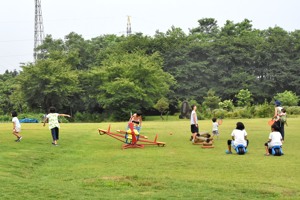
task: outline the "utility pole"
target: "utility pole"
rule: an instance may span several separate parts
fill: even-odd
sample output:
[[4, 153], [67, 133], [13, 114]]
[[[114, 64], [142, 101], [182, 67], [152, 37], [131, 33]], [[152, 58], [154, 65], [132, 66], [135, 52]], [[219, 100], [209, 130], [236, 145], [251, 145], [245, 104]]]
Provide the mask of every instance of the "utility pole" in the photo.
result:
[[36, 50], [36, 48], [42, 44], [44, 39], [44, 31], [43, 22], [42, 13], [41, 4], [41, 0], [35, 0], [35, 17], [34, 34], [34, 52], [33, 57], [34, 55], [34, 60], [35, 62], [38, 58], [38, 54], [42, 52]]
[[127, 36], [131, 35], [131, 25], [130, 16], [127, 16]]

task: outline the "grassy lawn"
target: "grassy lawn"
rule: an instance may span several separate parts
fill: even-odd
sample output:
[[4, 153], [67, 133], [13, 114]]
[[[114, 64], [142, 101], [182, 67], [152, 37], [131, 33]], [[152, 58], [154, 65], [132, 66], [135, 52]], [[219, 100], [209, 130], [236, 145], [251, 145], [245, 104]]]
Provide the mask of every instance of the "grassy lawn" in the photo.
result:
[[[114, 199], [238, 199], [275, 199], [281, 200], [294, 199], [300, 199], [300, 155], [299, 150], [300, 132], [297, 127], [300, 118], [290, 118], [286, 129], [286, 140], [284, 144], [284, 156], [279, 157], [269, 156], [264, 156], [264, 144], [267, 140], [270, 130], [267, 124], [268, 119], [245, 119], [241, 120], [225, 119], [220, 127], [220, 139], [215, 141], [213, 149], [203, 149], [189, 142], [190, 132], [189, 120], [147, 121], [143, 122], [142, 134], [147, 135], [149, 139], [153, 139], [158, 134], [158, 140], [167, 143], [165, 147], [147, 146], [143, 149], [121, 149], [122, 143], [105, 135], [99, 136], [97, 130], [99, 128], [106, 129], [109, 123], [77, 123], [61, 124], [59, 146], [52, 146], [50, 131], [40, 123], [36, 124], [22, 124], [22, 130], [23, 140], [19, 143], [14, 142], [15, 137], [11, 134], [12, 124], [8, 123], [0, 123], [0, 199]], [[226, 142], [237, 121], [244, 121], [250, 142], [248, 154], [242, 156], [224, 154], [227, 147]], [[199, 123], [201, 131], [211, 131], [211, 120], [204, 120]], [[111, 123], [111, 130], [125, 129], [126, 122], [121, 123]]]

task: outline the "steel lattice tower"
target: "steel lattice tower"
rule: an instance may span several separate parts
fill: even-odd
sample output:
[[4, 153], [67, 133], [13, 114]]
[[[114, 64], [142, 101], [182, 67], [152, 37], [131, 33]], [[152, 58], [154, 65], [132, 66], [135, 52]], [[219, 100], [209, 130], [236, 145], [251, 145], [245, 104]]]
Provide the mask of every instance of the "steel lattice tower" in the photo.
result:
[[44, 39], [44, 31], [43, 22], [42, 13], [41, 4], [41, 0], [35, 0], [35, 19], [34, 36], [34, 61], [36, 61], [40, 52], [36, 50], [37, 47], [41, 45]]
[[130, 16], [127, 16], [127, 36], [131, 35], [131, 25]]

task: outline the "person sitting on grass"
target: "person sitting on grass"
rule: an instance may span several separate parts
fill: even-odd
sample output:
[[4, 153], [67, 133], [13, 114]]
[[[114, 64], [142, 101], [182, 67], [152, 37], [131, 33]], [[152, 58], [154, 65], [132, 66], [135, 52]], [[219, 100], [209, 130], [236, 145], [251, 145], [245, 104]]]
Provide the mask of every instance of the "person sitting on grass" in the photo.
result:
[[237, 122], [236, 127], [237, 128], [233, 130], [231, 134], [232, 138], [232, 140], [228, 140], [227, 142], [228, 146], [228, 150], [226, 150], [227, 155], [228, 154], [232, 154], [231, 147], [234, 149], [239, 145], [243, 145], [245, 148], [246, 149], [248, 147], [249, 141], [247, 138], [247, 132], [246, 132], [244, 124], [241, 122]]
[[273, 124], [271, 127], [271, 131], [273, 131], [269, 134], [269, 138], [267, 143], [265, 143], [265, 146], [266, 154], [264, 155], [269, 156], [272, 152], [272, 147], [277, 146], [278, 146], [282, 147], [283, 139], [279, 131], [280, 129], [277, 124]]

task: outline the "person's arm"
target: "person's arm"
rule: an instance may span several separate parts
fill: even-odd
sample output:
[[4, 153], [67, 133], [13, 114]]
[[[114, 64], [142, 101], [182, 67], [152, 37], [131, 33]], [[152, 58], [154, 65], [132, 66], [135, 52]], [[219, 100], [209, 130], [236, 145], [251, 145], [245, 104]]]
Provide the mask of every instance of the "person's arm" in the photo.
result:
[[142, 116], [140, 116], [140, 128], [142, 125]]
[[16, 125], [15, 121], [11, 121], [13, 122], [13, 131], [15, 131]]
[[58, 114], [58, 116], [68, 117], [72, 117], [70, 115], [66, 114]]
[[193, 117], [195, 124], [195, 126], [199, 126], [198, 125], [196, 117], [196, 112], [193, 113]]
[[278, 112], [277, 106], [276, 108], [275, 106], [274, 117], [272, 118], [277, 118]]

